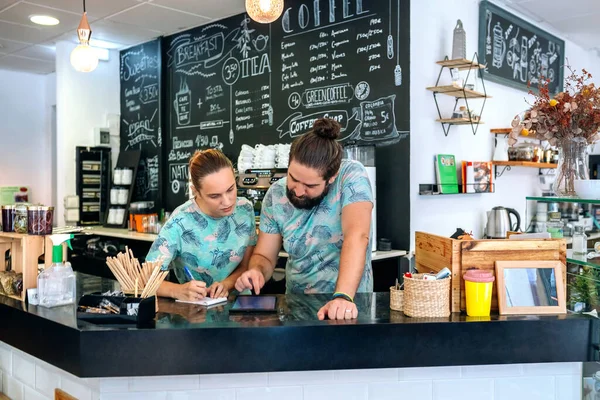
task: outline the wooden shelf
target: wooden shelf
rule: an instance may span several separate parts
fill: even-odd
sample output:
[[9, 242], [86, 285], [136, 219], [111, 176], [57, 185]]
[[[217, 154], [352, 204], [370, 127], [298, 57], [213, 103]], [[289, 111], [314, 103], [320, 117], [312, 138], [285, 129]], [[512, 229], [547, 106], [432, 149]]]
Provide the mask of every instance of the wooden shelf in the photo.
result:
[[480, 120], [471, 120], [467, 118], [453, 118], [449, 119], [436, 119], [436, 122], [447, 123], [447, 124], [458, 125], [480, 124], [484, 124], [484, 122]]
[[490, 133], [493, 134], [509, 134], [512, 130], [512, 128], [493, 128], [495, 129], [490, 129]]
[[436, 64], [446, 67], [451, 68], [456, 68], [460, 70], [466, 70], [475, 68], [477, 69], [481, 69], [485, 68], [485, 65], [474, 62], [470, 60], [464, 59], [456, 59], [452, 60], [437, 61]]
[[492, 161], [492, 165], [503, 166], [509, 166], [524, 167], [552, 169], [558, 168], [556, 163], [541, 163], [537, 162], [519, 161]]
[[483, 93], [468, 89], [465, 89], [451, 85], [444, 86], [440, 86], [428, 87], [426, 89], [434, 92], [447, 95], [458, 98], [491, 98], [491, 96], [487, 96]]

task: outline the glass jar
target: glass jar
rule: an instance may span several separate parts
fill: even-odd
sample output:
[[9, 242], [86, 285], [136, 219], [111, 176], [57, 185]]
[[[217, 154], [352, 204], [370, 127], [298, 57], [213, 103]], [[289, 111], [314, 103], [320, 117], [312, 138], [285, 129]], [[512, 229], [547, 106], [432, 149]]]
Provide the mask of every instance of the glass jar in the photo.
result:
[[532, 161], [533, 157], [533, 146], [529, 143], [523, 143], [518, 146], [517, 151], [517, 160], [520, 161]]
[[585, 234], [583, 226], [575, 226], [575, 230], [572, 239], [572, 249], [574, 254], [583, 255], [587, 254], [587, 237]]
[[14, 205], [5, 205], [1, 207], [2, 209], [2, 231], [5, 232], [13, 232], [14, 211], [15, 207]]
[[19, 204], [15, 206], [14, 218], [13, 223], [14, 233], [28, 234], [28, 209], [27, 205], [23, 204]]
[[546, 224], [546, 232], [550, 233], [551, 238], [555, 239], [564, 237], [564, 224], [561, 218], [561, 212], [549, 212], [548, 216], [550, 220]]
[[518, 147], [516, 146], [509, 146], [508, 149], [508, 160], [511, 161], [517, 161], [518, 159]]

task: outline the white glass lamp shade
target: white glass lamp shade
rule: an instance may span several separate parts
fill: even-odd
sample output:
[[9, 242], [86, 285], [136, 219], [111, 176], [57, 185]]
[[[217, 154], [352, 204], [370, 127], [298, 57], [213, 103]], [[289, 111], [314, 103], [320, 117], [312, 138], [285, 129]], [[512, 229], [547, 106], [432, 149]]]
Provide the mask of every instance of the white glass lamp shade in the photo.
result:
[[282, 0], [246, 0], [245, 4], [248, 15], [255, 21], [261, 23], [270, 23], [276, 21], [281, 15], [283, 11], [284, 1]]
[[70, 57], [70, 61], [72, 65], [77, 71], [82, 72], [91, 72], [95, 70], [98, 65], [98, 57], [96, 51], [88, 45], [84, 44], [80, 44], [72, 51]]

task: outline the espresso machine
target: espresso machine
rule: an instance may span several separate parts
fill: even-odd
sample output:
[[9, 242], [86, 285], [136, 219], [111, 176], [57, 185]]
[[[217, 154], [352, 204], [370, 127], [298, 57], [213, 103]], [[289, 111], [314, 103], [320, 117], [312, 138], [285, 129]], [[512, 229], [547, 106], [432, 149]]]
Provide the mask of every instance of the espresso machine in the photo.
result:
[[238, 196], [246, 198], [252, 202], [254, 206], [256, 222], [258, 225], [260, 218], [260, 213], [263, 199], [267, 191], [271, 186], [271, 185], [287, 175], [287, 169], [250, 169], [239, 173], [237, 177], [237, 188]]

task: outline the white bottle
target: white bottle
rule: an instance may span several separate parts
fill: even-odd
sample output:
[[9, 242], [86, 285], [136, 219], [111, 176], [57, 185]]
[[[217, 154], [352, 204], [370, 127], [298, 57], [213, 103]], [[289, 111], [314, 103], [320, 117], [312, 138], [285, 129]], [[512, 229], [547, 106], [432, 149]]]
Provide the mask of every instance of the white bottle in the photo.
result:
[[39, 306], [52, 307], [75, 303], [75, 276], [70, 263], [62, 261], [63, 250], [62, 243], [66, 241], [71, 248], [69, 240], [73, 238], [73, 234], [65, 234], [61, 235], [51, 235], [50, 237], [53, 242], [52, 260], [53, 262], [51, 266], [38, 275], [38, 290]]

